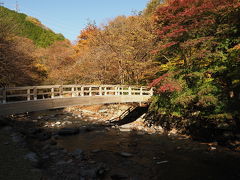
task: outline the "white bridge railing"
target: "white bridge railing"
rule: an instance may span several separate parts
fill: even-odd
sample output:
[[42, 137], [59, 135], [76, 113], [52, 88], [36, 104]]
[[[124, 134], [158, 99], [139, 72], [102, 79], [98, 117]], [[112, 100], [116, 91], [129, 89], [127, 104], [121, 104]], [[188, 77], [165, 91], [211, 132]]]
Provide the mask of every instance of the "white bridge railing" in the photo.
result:
[[32, 101], [42, 99], [48, 99], [61, 98], [70, 97], [91, 96], [105, 96], [110, 95], [119, 96], [128, 95], [153, 96], [153, 89], [149, 87], [142, 86], [142, 87], [133, 86], [111, 85], [55, 85], [50, 85], [48, 86], [36, 86], [16, 87], [0, 88], [0, 104], [10, 103], [11, 102], [28, 101]]

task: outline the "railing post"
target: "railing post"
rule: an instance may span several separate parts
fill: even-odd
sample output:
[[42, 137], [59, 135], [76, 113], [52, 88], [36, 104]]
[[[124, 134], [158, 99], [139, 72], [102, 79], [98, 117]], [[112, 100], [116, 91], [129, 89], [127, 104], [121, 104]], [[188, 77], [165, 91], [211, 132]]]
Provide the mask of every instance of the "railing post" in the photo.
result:
[[118, 95], [118, 86], [115, 86], [115, 95]]
[[71, 90], [71, 96], [74, 97], [75, 97], [75, 93], [74, 95], [75, 91], [74, 93], [74, 87], [72, 87]]
[[3, 98], [3, 104], [6, 103], [7, 99], [7, 97], [6, 88], [4, 87], [2, 92]]
[[84, 86], [81, 86], [81, 96], [84, 96]]
[[130, 86], [129, 85], [128, 91], [128, 95], [132, 95], [132, 90]]
[[142, 97], [143, 93], [143, 87], [141, 87], [140, 90], [140, 94]]
[[51, 88], [51, 98], [54, 98], [54, 88]]
[[62, 84], [59, 88], [60, 98], [64, 97], [63, 96], [63, 89]]
[[107, 87], [104, 87], [104, 93], [105, 91], [104, 95], [107, 95]]
[[92, 96], [92, 87], [89, 87], [89, 96]]
[[102, 96], [102, 86], [99, 86], [99, 95]]
[[30, 89], [27, 89], [27, 101], [30, 101], [31, 100], [30, 95]]
[[37, 90], [35, 86], [33, 89], [33, 94], [34, 100], [37, 100]]
[[150, 90], [150, 95], [153, 96], [153, 86]]

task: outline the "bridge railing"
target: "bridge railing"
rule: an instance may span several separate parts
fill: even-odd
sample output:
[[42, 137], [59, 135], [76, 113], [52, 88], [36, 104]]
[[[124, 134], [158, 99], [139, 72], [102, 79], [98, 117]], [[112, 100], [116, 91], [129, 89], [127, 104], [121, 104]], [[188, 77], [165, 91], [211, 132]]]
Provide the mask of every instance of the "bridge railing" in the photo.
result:
[[52, 85], [50, 86], [36, 86], [16, 87], [0, 88], [0, 103], [2, 104], [11, 102], [28, 101], [32, 101], [41, 99], [45, 99], [62, 98], [69, 97], [92, 96], [102, 96], [113, 95], [115, 96], [130, 95], [153, 96], [153, 89], [145, 86], [137, 87], [139, 86], [133, 86], [111, 85], [98, 85], [100, 86], [92, 85]]

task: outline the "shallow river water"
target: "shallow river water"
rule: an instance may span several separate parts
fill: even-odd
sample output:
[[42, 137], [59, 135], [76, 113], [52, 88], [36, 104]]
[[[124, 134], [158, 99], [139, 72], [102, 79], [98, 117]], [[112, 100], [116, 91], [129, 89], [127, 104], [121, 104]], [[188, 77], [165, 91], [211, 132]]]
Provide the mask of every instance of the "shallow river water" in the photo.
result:
[[162, 135], [150, 135], [139, 132], [119, 132], [118, 130], [110, 129], [100, 129], [92, 131], [78, 134], [80, 135], [65, 137], [60, 139], [59, 144], [70, 152], [79, 149], [83, 150], [85, 152], [85, 156], [93, 162], [101, 162], [107, 165], [110, 171], [110, 172], [105, 178], [109, 180], [111, 176], [116, 175], [121, 179], [137, 179], [141, 180], [150, 179], [222, 179], [233, 179], [235, 180], [240, 178], [240, 170], [239, 165], [240, 159], [238, 154], [231, 152], [219, 147], [215, 150], [210, 150], [208, 145], [195, 142], [188, 140], [175, 137], [170, 138]]
[[79, 118], [73, 118], [71, 119], [70, 114], [66, 114], [59, 111], [49, 111], [47, 112], [32, 114], [32, 119], [35, 119], [39, 116], [51, 117], [46, 120], [43, 118], [41, 121], [48, 124], [55, 123], [61, 119], [66, 119], [66, 116], [70, 117], [66, 120], [72, 122], [71, 126], [76, 126], [81, 129], [82, 127], [86, 130], [80, 130], [79, 134], [71, 136], [61, 136], [57, 141], [58, 145], [70, 152], [80, 149], [84, 152], [84, 158], [90, 163], [96, 164], [101, 163], [106, 164], [107, 170], [103, 179], [118, 179], [141, 180], [174, 180], [178, 179], [183, 180], [236, 180], [240, 179], [240, 153], [232, 151], [226, 148], [218, 146], [211, 147], [209, 144], [198, 142], [178, 136], [169, 136], [157, 134], [148, 134], [145, 132], [135, 130], [123, 132], [116, 128], [100, 125], [96, 125], [93, 121], [89, 122]]

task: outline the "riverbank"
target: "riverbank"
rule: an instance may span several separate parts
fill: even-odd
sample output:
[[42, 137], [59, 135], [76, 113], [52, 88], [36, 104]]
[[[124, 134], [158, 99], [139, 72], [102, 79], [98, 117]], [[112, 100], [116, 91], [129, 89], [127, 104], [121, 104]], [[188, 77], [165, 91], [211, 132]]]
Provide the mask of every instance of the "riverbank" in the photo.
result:
[[10, 126], [6, 126], [1, 128], [0, 129], [0, 179], [3, 180], [15, 180], [19, 179], [26, 180], [37, 180], [41, 179], [41, 170], [36, 167], [33, 161], [29, 161], [30, 155], [31, 153], [27, 147], [26, 147], [24, 142], [20, 134], [16, 133]]
[[[14, 116], [8, 121], [7, 130], [10, 126], [11, 131], [15, 133], [15, 139], [21, 139], [20, 144], [23, 144], [27, 151], [18, 157], [25, 157], [31, 166], [24, 169], [29, 171], [27, 172], [36, 171], [41, 175], [35, 177], [41, 179], [83, 179], [135, 179], [139, 180], [152, 179], [205, 179], [239, 179], [240, 175], [238, 165], [240, 161], [240, 154], [220, 146], [216, 143], [202, 143], [193, 141], [185, 136], [178, 136], [173, 132], [164, 136], [162, 129], [158, 127], [149, 128], [143, 117], [139, 117], [137, 121], [122, 125], [115, 125], [110, 123], [130, 107], [127, 105], [115, 105], [107, 105], [78, 107], [49, 111], [45, 111], [34, 113]], [[4, 171], [3, 167], [10, 167], [4, 166], [2, 162], [1, 171]], [[12, 153], [10, 147], [6, 153]], [[13, 162], [7, 160], [3, 161], [12, 164]], [[5, 173], [5, 179], [8, 179], [7, 173]], [[6, 140], [0, 145], [9, 146], [4, 144]], [[11, 133], [4, 133], [7, 134], [11, 137]], [[8, 172], [12, 169], [7, 168]]]

